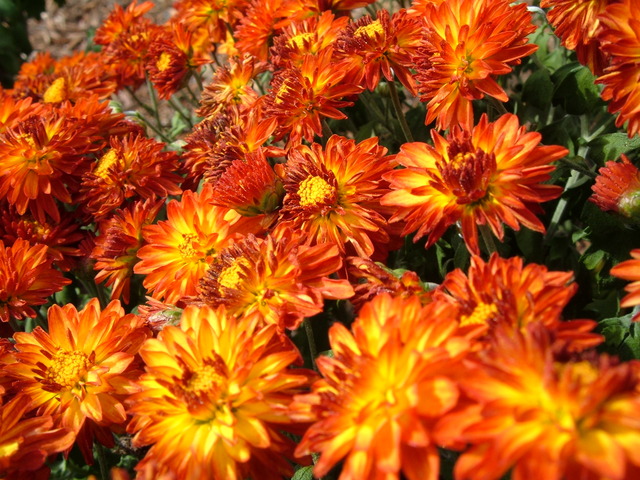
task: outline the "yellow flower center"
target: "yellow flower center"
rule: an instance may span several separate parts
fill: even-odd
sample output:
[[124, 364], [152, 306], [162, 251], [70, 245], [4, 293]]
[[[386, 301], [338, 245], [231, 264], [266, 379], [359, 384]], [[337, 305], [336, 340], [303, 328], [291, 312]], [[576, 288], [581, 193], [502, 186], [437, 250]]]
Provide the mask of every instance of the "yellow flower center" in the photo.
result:
[[278, 91], [275, 96], [275, 103], [280, 104], [285, 103], [285, 99], [284, 97], [290, 93], [293, 90], [288, 84], [285, 80], [279, 88]]
[[64, 77], [59, 77], [48, 87], [43, 96], [43, 101], [46, 103], [58, 103], [63, 101], [67, 99], [67, 83]]
[[479, 303], [474, 309], [471, 314], [462, 316], [460, 320], [460, 326], [462, 327], [472, 325], [486, 325], [490, 319], [494, 317], [498, 310], [496, 305], [494, 304]]
[[[240, 257], [235, 259], [231, 265], [222, 270], [218, 277], [218, 282], [221, 287], [230, 288], [236, 288], [242, 278], [243, 267], [249, 268], [249, 262], [244, 258]], [[224, 296], [224, 292], [219, 288], [220, 295]]]
[[297, 35], [291, 38], [288, 43], [292, 47], [300, 49], [304, 48], [305, 41], [310, 42], [313, 38], [313, 33], [306, 32]]
[[195, 258], [199, 260], [200, 256], [197, 250], [193, 247], [194, 240], [197, 240], [197, 235], [189, 233], [187, 234], [182, 234], [182, 241], [178, 247], [178, 249], [182, 257], [187, 260], [191, 260]]
[[107, 174], [111, 166], [117, 163], [119, 159], [117, 152], [112, 149], [100, 158], [97, 164], [93, 173], [97, 176], [103, 178], [107, 178]]
[[218, 373], [218, 369], [213, 365], [205, 365], [193, 371], [190, 378], [185, 382], [184, 391], [193, 394], [198, 394], [212, 390], [214, 386], [215, 388], [224, 378]]
[[167, 52], [163, 51], [160, 55], [157, 62], [156, 61], [156, 66], [160, 71], [164, 71], [168, 68], [169, 68], [171, 61], [171, 55]]
[[53, 383], [62, 387], [71, 388], [75, 386], [91, 365], [86, 354], [79, 351], [68, 352], [60, 349], [51, 360], [51, 363], [46, 372], [45, 380], [49, 383]]
[[318, 176], [310, 176], [303, 180], [300, 184], [297, 192], [300, 198], [299, 204], [302, 206], [310, 206], [317, 205], [324, 202], [335, 194], [335, 188], [328, 183], [322, 178]]
[[25, 140], [29, 146], [33, 149], [38, 149], [38, 146], [37, 146], [35, 141], [33, 135], [29, 134], [21, 134], [18, 138]]
[[5, 444], [0, 444], [0, 459], [9, 457], [10, 456], [16, 452], [19, 448], [20, 444], [17, 440], [13, 442]]
[[373, 38], [377, 34], [381, 35], [385, 32], [379, 20], [376, 20], [371, 23], [360, 27], [356, 29], [354, 33], [354, 37], [359, 37], [357, 36], [364, 37]]

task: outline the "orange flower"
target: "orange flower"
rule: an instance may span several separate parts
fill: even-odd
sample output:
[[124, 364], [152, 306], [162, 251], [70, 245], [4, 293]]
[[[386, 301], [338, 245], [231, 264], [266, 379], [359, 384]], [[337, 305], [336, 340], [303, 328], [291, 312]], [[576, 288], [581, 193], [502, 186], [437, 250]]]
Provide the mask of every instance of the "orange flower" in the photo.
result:
[[547, 13], [548, 22], [555, 27], [555, 33], [562, 41], [562, 45], [568, 49], [576, 51], [579, 62], [586, 66], [596, 75], [600, 75], [608, 63], [606, 54], [602, 51], [598, 35], [602, 28], [599, 16], [604, 12], [607, 5], [618, 0], [542, 0], [539, 5], [543, 8], [552, 8]]
[[49, 219], [45, 222], [39, 222], [29, 214], [19, 215], [14, 207], [7, 203], [0, 202], [0, 238], [6, 246], [12, 246], [20, 237], [33, 245], [38, 244], [43, 244], [47, 246], [47, 255], [53, 260], [53, 264], [63, 271], [69, 271], [74, 267], [81, 254], [78, 244], [86, 235], [80, 230], [80, 226], [71, 215], [64, 216], [56, 225]]
[[209, 44], [223, 42], [229, 28], [234, 28], [243, 16], [246, 9], [249, 5], [249, 0], [177, 0], [172, 6], [176, 11], [176, 21], [183, 22], [188, 29], [193, 32], [198, 41], [204, 47]]
[[450, 225], [460, 222], [463, 236], [468, 249], [473, 253], [479, 254], [477, 225], [488, 225], [500, 240], [504, 234], [503, 223], [517, 231], [521, 224], [533, 230], [543, 232], [545, 227], [534, 214], [542, 209], [537, 204], [556, 198], [562, 191], [561, 187], [543, 184], [555, 168], [550, 163], [566, 155], [569, 151], [559, 146], [539, 146], [540, 133], [526, 132], [515, 115], [505, 114], [492, 124], [484, 114], [477, 126], [470, 132], [455, 127], [446, 139], [433, 130], [434, 147], [418, 142], [403, 145], [396, 161], [407, 168], [388, 173], [384, 178], [390, 181], [392, 191], [382, 199], [381, 204], [398, 208], [391, 221], [405, 220], [404, 235], [416, 231], [414, 241], [428, 234], [427, 247], [433, 245]]
[[100, 225], [100, 232], [90, 257], [96, 261], [94, 268], [98, 272], [94, 279], [97, 284], [106, 280], [105, 286], [112, 287], [111, 299], [123, 298], [124, 303], [129, 303], [129, 287], [134, 265], [138, 262], [137, 253], [139, 249], [143, 244], [142, 228], [152, 223], [164, 202], [160, 201], [154, 203], [149, 200], [143, 202], [139, 201], [134, 203], [128, 208], [124, 210], [119, 210], [110, 218]]
[[630, 162], [628, 158], [623, 154], [620, 162], [609, 161], [599, 171], [595, 183], [592, 187], [593, 195], [588, 199], [596, 204], [602, 211], [612, 211], [620, 214], [626, 217], [640, 221], [640, 172], [636, 166]]
[[366, 302], [383, 293], [387, 293], [393, 296], [409, 297], [414, 296], [420, 299], [422, 305], [431, 302], [432, 292], [414, 271], [406, 270], [391, 270], [380, 263], [376, 263], [369, 259], [358, 257], [347, 257], [348, 274], [351, 282], [354, 286], [355, 295], [350, 301], [357, 310]]
[[339, 479], [386, 479], [433, 480], [439, 478], [439, 457], [436, 440], [438, 420], [446, 415], [457, 404], [459, 391], [455, 377], [469, 344], [464, 338], [456, 336], [455, 308], [446, 304], [430, 304], [423, 308], [416, 297], [393, 298], [385, 292], [363, 306], [350, 332], [340, 323], [333, 324], [328, 333], [334, 355], [318, 357], [317, 365], [324, 378], [313, 384], [311, 393], [297, 396], [290, 410], [295, 418], [316, 420], [305, 434], [296, 450], [299, 455], [318, 451], [321, 455], [314, 468], [314, 476], [320, 477], [328, 473], [335, 464], [345, 459]]
[[20, 122], [33, 115], [39, 115], [41, 112], [41, 105], [37, 103], [33, 103], [30, 97], [19, 100], [0, 91], [0, 135], [4, 133], [7, 129], [11, 128]]
[[109, 148], [97, 161], [90, 172], [83, 176], [80, 201], [84, 203], [84, 208], [97, 219], [103, 218], [130, 198], [147, 199], [158, 197], [163, 198], [181, 193], [179, 185], [182, 179], [177, 173], [178, 167], [178, 155], [172, 151], [163, 151], [165, 145], [153, 139], [132, 133], [122, 138], [112, 137]]
[[476, 368], [468, 368], [460, 387], [480, 405], [480, 410], [464, 419], [467, 426], [462, 435], [463, 440], [473, 445], [459, 459], [455, 467], [455, 478], [461, 480], [500, 479], [510, 468], [514, 479], [576, 480], [588, 478], [605, 478], [615, 480], [630, 480], [640, 473], [638, 446], [640, 442], [640, 422], [638, 417], [640, 380], [637, 362], [619, 364], [604, 355], [591, 361], [585, 358], [563, 363], [554, 361], [544, 327], [538, 324], [520, 331], [496, 335], [494, 348], [480, 353]]
[[266, 99], [265, 115], [277, 118], [279, 127], [276, 133], [276, 140], [282, 139], [285, 135], [289, 135], [288, 146], [298, 145], [302, 139], [312, 142], [314, 135], [323, 136], [321, 122], [323, 117], [338, 119], [343, 119], [347, 116], [337, 109], [354, 104], [350, 101], [341, 100], [342, 98], [360, 93], [364, 89], [356, 84], [343, 82], [346, 72], [341, 63], [334, 62], [332, 56], [332, 48], [327, 48], [316, 55], [306, 54], [301, 67], [292, 66], [276, 73], [272, 81], [271, 89]]
[[280, 225], [304, 232], [312, 244], [327, 242], [335, 243], [343, 254], [356, 254], [363, 257], [378, 255], [385, 258], [390, 236], [385, 216], [386, 210], [380, 206], [379, 200], [388, 190], [386, 182], [382, 180], [383, 175], [392, 171], [395, 164], [391, 157], [385, 157], [387, 150], [378, 144], [378, 138], [371, 138], [357, 144], [352, 140], [334, 134], [327, 142], [324, 149], [318, 144], [299, 147], [290, 151], [284, 170], [284, 183], [286, 194], [281, 212]]
[[514, 3], [509, 0], [451, 0], [426, 5], [424, 51], [415, 56], [416, 79], [420, 82], [418, 89], [422, 101], [427, 102], [426, 125], [436, 120], [436, 128], [442, 130], [458, 124], [469, 131], [474, 124], [472, 102], [487, 95], [503, 102], [508, 101], [508, 96], [496, 80], [496, 76], [506, 74], [512, 71], [511, 65], [520, 63], [522, 57], [528, 56], [537, 49], [536, 45], [528, 44], [527, 35], [535, 31], [526, 3]]
[[210, 84], [206, 86], [202, 93], [200, 109], [196, 113], [205, 118], [210, 117], [221, 111], [231, 108], [236, 108], [241, 111], [250, 108], [256, 101], [260, 94], [253, 89], [253, 81], [255, 77], [266, 70], [266, 64], [247, 54], [242, 58], [231, 58], [228, 65], [223, 65], [217, 68]]
[[353, 296], [353, 289], [346, 280], [330, 280], [329, 276], [341, 268], [342, 264], [338, 248], [332, 244], [325, 243], [312, 247], [300, 245], [301, 237], [285, 230], [279, 237], [270, 235], [264, 240], [251, 235], [233, 245], [219, 254], [200, 283], [201, 298], [208, 304], [213, 306], [224, 305], [230, 313], [237, 315], [256, 316], [263, 322], [278, 325], [280, 330], [297, 328], [306, 317], [310, 317], [323, 311], [323, 299], [344, 299]]
[[[640, 305], [640, 249], [635, 249], [630, 252], [630, 254], [633, 259], [624, 261], [611, 268], [610, 273], [615, 276], [627, 280], [632, 281], [632, 283], [626, 286], [625, 289], [629, 293], [622, 299], [621, 304], [623, 308]], [[634, 316], [634, 321], [640, 321], [640, 312]]]
[[53, 422], [51, 416], [39, 416], [31, 418], [23, 418], [25, 413], [30, 407], [30, 400], [24, 396], [17, 396], [5, 405], [0, 404], [0, 477], [7, 480], [18, 480], [28, 478], [36, 480], [49, 478], [49, 469], [43, 466], [48, 456], [70, 448], [74, 440], [73, 432], [63, 428], [53, 428]]
[[301, 368], [289, 369], [290, 365], [299, 360], [299, 353], [286, 337], [279, 335], [274, 325], [258, 327], [256, 323], [227, 315], [224, 309], [189, 306], [184, 312], [180, 327], [166, 326], [156, 339], [147, 340], [140, 353], [146, 364], [146, 372], [138, 382], [140, 391], [129, 398], [130, 411], [135, 416], [127, 430], [136, 434], [133, 440], [135, 446], [152, 445], [146, 456], [137, 466], [139, 478], [146, 479], [145, 469], [151, 463], [156, 471], [171, 471], [179, 478], [211, 478], [233, 480], [248, 478], [278, 480], [293, 473], [288, 459], [292, 459], [293, 442], [280, 432], [299, 430], [287, 414], [286, 410], [294, 395], [307, 386], [312, 373]]
[[163, 33], [156, 35], [149, 46], [148, 55], [146, 59], [146, 68], [150, 78], [157, 90], [159, 98], [168, 99], [183, 86], [188, 79], [189, 74], [203, 65], [210, 62], [210, 59], [196, 53], [193, 49], [192, 32], [186, 30], [185, 26], [174, 21]]
[[278, 68], [285, 68], [289, 66], [300, 68], [307, 54], [315, 55], [332, 45], [338, 37], [340, 31], [346, 27], [349, 22], [349, 17], [345, 16], [336, 18], [332, 12], [327, 10], [322, 12], [320, 16], [314, 16], [292, 23], [284, 29], [282, 34], [275, 37], [271, 49], [271, 63]]
[[19, 238], [14, 242], [13, 246], [5, 248], [4, 243], [0, 240], [0, 321], [7, 322], [12, 318], [21, 319], [28, 317], [35, 318], [37, 313], [30, 307], [45, 304], [49, 296], [71, 283], [69, 279], [64, 278], [61, 273], [51, 266], [52, 258], [47, 255], [48, 246], [44, 245], [31, 246], [27, 241]]
[[226, 208], [212, 206], [213, 187], [206, 184], [200, 194], [189, 191], [184, 192], [180, 201], [172, 200], [167, 206], [167, 220], [154, 225], [148, 225], [143, 228], [143, 236], [146, 243], [137, 253], [141, 261], [134, 266], [134, 273], [146, 275], [142, 285], [158, 299], [174, 304], [182, 297], [196, 295], [198, 282], [204, 276], [216, 253], [229, 246], [238, 234], [250, 231], [245, 222], [238, 222], [242, 217], [234, 211]]
[[348, 60], [348, 65], [353, 65], [348, 77], [352, 83], [358, 84], [362, 81], [370, 91], [374, 90], [379, 83], [381, 75], [389, 82], [394, 81], [394, 75], [413, 95], [417, 94], [415, 81], [410, 70], [414, 66], [411, 57], [420, 43], [422, 25], [417, 19], [407, 17], [405, 9], [396, 13], [391, 17], [388, 10], [378, 10], [375, 21], [368, 15], [360, 18], [347, 26], [341, 33], [335, 44], [336, 58]]
[[605, 84], [600, 96], [609, 103], [608, 110], [612, 113], [618, 113], [615, 126], [620, 127], [627, 121], [627, 130], [629, 138], [640, 132], [640, 38], [637, 25], [640, 20], [640, 15], [635, 0], [623, 0], [618, 3], [610, 4], [600, 18], [604, 28], [599, 36], [603, 51], [610, 55], [610, 66], [605, 69], [605, 73], [597, 79], [596, 83]]
[[459, 309], [460, 315], [458, 319], [460, 326], [463, 330], [471, 330], [477, 335], [485, 335], [483, 342], [494, 335], [497, 328], [501, 326], [504, 330], [525, 328], [532, 323], [540, 323], [554, 333], [558, 349], [567, 348], [571, 351], [577, 351], [596, 346], [602, 342], [602, 337], [592, 332], [597, 322], [585, 320], [562, 321], [562, 312], [579, 287], [572, 280], [572, 273], [549, 271], [544, 265], [530, 264], [525, 266], [521, 257], [515, 257], [505, 260], [494, 253], [487, 263], [477, 256], [471, 257], [471, 265], [466, 275], [460, 268], [448, 273], [443, 282], [434, 293], [434, 300], [442, 300], [454, 303]]
[[109, 429], [125, 422], [126, 416], [122, 401], [132, 390], [132, 381], [137, 372], [133, 370], [135, 355], [148, 334], [139, 318], [131, 314], [125, 315], [118, 301], [113, 301], [101, 312], [97, 299], [93, 299], [79, 313], [71, 303], [61, 307], [54, 305], [48, 310], [49, 334], [39, 327], [30, 333], [19, 332], [14, 335], [17, 362], [4, 366], [5, 372], [15, 380], [14, 387], [30, 399], [37, 415], [52, 415], [56, 427], [71, 429], [86, 460], [90, 463], [92, 458], [92, 435], [97, 435], [100, 442], [113, 447], [113, 439]]

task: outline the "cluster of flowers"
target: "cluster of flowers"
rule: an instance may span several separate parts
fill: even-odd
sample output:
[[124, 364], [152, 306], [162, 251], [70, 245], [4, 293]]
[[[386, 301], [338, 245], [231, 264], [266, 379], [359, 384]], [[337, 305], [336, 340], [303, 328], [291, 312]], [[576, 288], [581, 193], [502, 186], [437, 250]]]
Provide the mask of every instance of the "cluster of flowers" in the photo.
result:
[[[572, 274], [484, 251], [509, 228], [544, 232], [541, 204], [560, 197], [563, 188], [549, 183], [557, 161], [569, 153], [563, 146], [540, 144], [542, 135], [526, 129], [515, 114], [474, 115], [475, 101], [483, 98], [499, 110], [510, 97], [498, 80], [538, 48], [527, 39], [536, 28], [526, 4], [503, 0], [415, 0], [409, 7], [354, 17], [352, 10], [372, 3], [366, 0], [177, 0], [169, 23], [157, 25], [148, 18], [151, 1], [115, 9], [94, 35], [100, 50], [57, 59], [42, 53], [23, 66], [12, 89], [0, 94], [0, 478], [48, 478], [47, 458], [77, 446], [91, 465], [95, 443], [109, 448], [129, 434], [140, 460], [135, 468], [139, 479], [279, 479], [294, 474], [293, 465], [311, 465], [319, 478], [341, 463], [340, 479], [438, 479], [441, 448], [460, 454], [453, 471], [456, 479], [497, 479], [512, 470], [514, 479], [640, 478], [640, 365], [595, 352], [603, 340], [591, 319], [563, 319], [563, 311], [577, 290]], [[634, 0], [543, 0], [558, 34], [603, 83], [602, 97], [631, 137], [640, 131], [640, 13]], [[326, 119], [349, 119], [343, 110], [385, 82], [399, 114], [398, 80], [405, 94], [424, 102], [432, 143], [416, 142], [400, 117], [407, 142], [392, 156], [374, 137], [360, 141], [331, 133]], [[382, 264], [409, 234], [431, 247], [454, 225], [471, 255], [469, 270], [454, 269], [431, 290], [413, 271], [393, 272]], [[637, 220], [640, 215], [640, 171], [626, 156], [600, 170], [591, 200], [600, 207]], [[163, 129], [158, 108], [140, 105], [156, 122], [114, 110], [108, 100], [115, 94], [132, 94], [147, 82], [151, 99], [164, 99], [189, 123], [185, 105], [195, 97], [201, 119], [176, 147]], [[303, 356], [291, 338], [304, 330], [312, 338], [314, 316], [323, 312], [328, 300], [341, 302], [354, 312], [351, 325], [335, 322], [329, 329], [330, 355], [318, 355], [310, 341], [314, 370], [303, 368]], [[640, 249], [611, 272], [632, 282], [622, 306], [640, 305]], [[75, 292], [78, 283], [96, 296], [83, 306], [63, 301]], [[141, 287], [149, 297], [138, 306]]]

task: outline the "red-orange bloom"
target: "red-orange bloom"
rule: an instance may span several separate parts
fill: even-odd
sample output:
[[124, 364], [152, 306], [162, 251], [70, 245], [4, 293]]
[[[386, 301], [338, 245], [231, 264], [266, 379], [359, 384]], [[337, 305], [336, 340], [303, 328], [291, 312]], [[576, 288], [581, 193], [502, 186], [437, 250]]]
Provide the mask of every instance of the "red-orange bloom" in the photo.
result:
[[0, 134], [4, 133], [6, 129], [11, 128], [21, 121], [24, 120], [30, 116], [40, 114], [41, 105], [37, 103], [33, 103], [31, 98], [29, 97], [19, 100], [17, 100], [13, 97], [8, 95], [4, 92], [0, 91]]
[[352, 83], [358, 84], [363, 81], [365, 86], [373, 92], [380, 80], [381, 74], [389, 82], [394, 81], [394, 75], [413, 95], [417, 94], [415, 81], [410, 70], [414, 65], [411, 56], [420, 44], [422, 23], [417, 19], [406, 16], [405, 10], [396, 13], [391, 17], [388, 10], [378, 10], [375, 21], [368, 15], [360, 18], [349, 25], [343, 30], [335, 44], [336, 58], [348, 60], [347, 65], [352, 67], [348, 77]]
[[47, 467], [42, 468], [48, 456], [67, 449], [71, 446], [74, 440], [73, 432], [63, 428], [53, 428], [53, 422], [51, 416], [39, 416], [31, 418], [23, 418], [26, 411], [30, 409], [30, 399], [24, 396], [19, 396], [4, 405], [0, 404], [0, 477], [6, 480], [19, 480], [27, 478], [37, 480], [49, 478], [49, 471]]
[[446, 138], [432, 130], [434, 146], [418, 142], [403, 145], [396, 159], [405, 169], [392, 171], [383, 177], [390, 181], [392, 191], [382, 199], [382, 204], [398, 208], [391, 221], [405, 220], [404, 235], [416, 231], [414, 241], [428, 234], [427, 247], [433, 245], [449, 227], [459, 221], [466, 245], [472, 253], [479, 253], [477, 225], [488, 225], [500, 240], [504, 234], [503, 223], [515, 230], [519, 229], [521, 224], [533, 230], [543, 232], [544, 226], [534, 213], [542, 211], [539, 204], [557, 197], [562, 191], [561, 187], [543, 184], [555, 167], [550, 163], [568, 154], [567, 148], [557, 146], [539, 146], [541, 134], [526, 131], [515, 115], [506, 114], [490, 124], [485, 114], [471, 132], [455, 127]]
[[200, 283], [201, 298], [211, 306], [225, 305], [228, 311], [236, 315], [255, 316], [264, 322], [278, 325], [280, 330], [297, 328], [306, 317], [310, 317], [322, 311], [324, 299], [344, 299], [353, 296], [353, 289], [346, 280], [330, 280], [329, 276], [341, 268], [342, 263], [338, 248], [334, 244], [325, 243], [312, 247], [300, 245], [301, 237], [285, 230], [279, 237], [269, 236], [264, 240], [251, 235], [233, 245], [219, 254]]
[[311, 394], [297, 396], [291, 408], [294, 418], [315, 420], [300, 442], [296, 453], [319, 452], [321, 456], [314, 467], [314, 475], [321, 478], [339, 461], [344, 460], [340, 479], [374, 480], [406, 478], [410, 480], [436, 480], [439, 476], [438, 423], [458, 402], [459, 393], [456, 378], [469, 345], [467, 340], [456, 335], [455, 309], [451, 305], [432, 303], [423, 308], [416, 297], [403, 298], [382, 294], [363, 306], [350, 332], [340, 323], [333, 324], [328, 333], [333, 355], [319, 357], [316, 364], [324, 378], [313, 384]]
[[572, 272], [549, 271], [544, 265], [531, 264], [525, 265], [521, 257], [515, 257], [505, 260], [494, 253], [487, 263], [479, 257], [473, 255], [467, 275], [459, 268], [447, 274], [442, 284], [434, 293], [434, 300], [443, 300], [457, 304], [460, 313], [458, 319], [461, 328], [466, 331], [473, 331], [475, 335], [485, 335], [483, 342], [495, 334], [495, 330], [502, 327], [504, 332], [510, 329], [521, 329], [532, 323], [542, 323], [548, 330], [553, 331], [558, 349], [577, 351], [596, 346], [602, 342], [602, 337], [592, 332], [597, 323], [589, 320], [562, 321], [562, 312], [578, 288], [572, 281]]
[[615, 480], [631, 480], [640, 474], [640, 459], [638, 447], [640, 443], [639, 397], [640, 379], [637, 361], [619, 364], [607, 357], [576, 359], [567, 363], [554, 362], [547, 333], [542, 325], [530, 325], [527, 330], [498, 334], [493, 348], [480, 352], [476, 367], [468, 366], [460, 387], [480, 405], [480, 409], [467, 415], [462, 421], [467, 424], [461, 438], [472, 445], [457, 461], [454, 472], [458, 480], [498, 480], [510, 469], [513, 479], [573, 480], [603, 478]]
[[125, 423], [126, 417], [123, 400], [132, 390], [132, 381], [138, 374], [133, 369], [135, 355], [148, 334], [140, 319], [133, 314], [125, 315], [118, 301], [113, 301], [101, 312], [97, 299], [93, 299], [79, 313], [72, 304], [61, 307], [54, 305], [48, 310], [49, 333], [38, 327], [31, 333], [18, 332], [14, 335], [17, 363], [4, 365], [4, 371], [15, 380], [14, 388], [30, 399], [37, 415], [52, 415], [55, 426], [69, 428], [76, 437], [76, 441], [88, 462], [92, 459], [92, 438], [94, 434], [98, 436], [98, 440], [108, 446], [114, 446], [110, 428]]
[[342, 98], [360, 93], [364, 89], [356, 84], [344, 82], [346, 72], [343, 64], [333, 62], [332, 49], [330, 47], [316, 55], [306, 54], [301, 67], [292, 66], [280, 71], [275, 74], [270, 91], [266, 100], [266, 115], [278, 119], [278, 128], [275, 139], [282, 139], [285, 135], [289, 135], [288, 146], [298, 145], [302, 139], [312, 142], [314, 135], [323, 136], [321, 122], [323, 117], [338, 119], [343, 119], [347, 116], [337, 109], [354, 104]]
[[179, 0], [173, 3], [173, 7], [176, 11], [176, 20], [184, 23], [188, 30], [193, 32], [197, 43], [201, 49], [211, 48], [210, 44], [222, 42], [228, 32], [228, 28], [234, 28], [243, 16], [246, 9], [249, 5], [249, 0]]
[[90, 172], [83, 176], [80, 201], [84, 203], [84, 208], [96, 218], [103, 218], [120, 206], [128, 199], [148, 199], [158, 197], [163, 198], [181, 193], [179, 185], [182, 179], [178, 173], [178, 155], [172, 151], [163, 151], [165, 145], [153, 139], [138, 135], [131, 134], [121, 138], [111, 137], [110, 147], [97, 161]]
[[536, 45], [528, 44], [527, 35], [535, 31], [526, 3], [514, 3], [509, 0], [451, 0], [426, 4], [424, 50], [414, 57], [421, 100], [427, 103], [426, 125], [436, 120], [436, 128], [444, 130], [456, 125], [470, 130], [474, 124], [472, 102], [487, 95], [503, 102], [508, 101], [508, 96], [496, 80], [497, 76], [512, 72], [512, 65], [520, 63], [522, 57], [528, 56], [537, 49]]
[[93, 268], [98, 271], [95, 277], [95, 282], [100, 283], [104, 281], [107, 287], [112, 287], [111, 299], [123, 298], [124, 303], [129, 303], [129, 287], [134, 265], [138, 262], [137, 253], [139, 249], [143, 244], [142, 228], [152, 223], [164, 202], [160, 201], [154, 203], [149, 200], [145, 202], [137, 201], [125, 210], [119, 210], [110, 218], [100, 225], [100, 232], [90, 257], [97, 261]]
[[228, 246], [242, 233], [249, 233], [251, 227], [241, 221], [242, 217], [234, 211], [226, 208], [211, 205], [213, 187], [207, 183], [200, 194], [189, 191], [184, 192], [180, 201], [172, 200], [167, 206], [167, 220], [154, 225], [148, 225], [143, 228], [143, 236], [147, 244], [138, 250], [138, 257], [142, 260], [134, 266], [134, 272], [146, 275], [143, 284], [158, 299], [174, 304], [182, 297], [196, 295], [198, 283], [209, 267], [215, 255]]
[[640, 221], [640, 172], [636, 166], [630, 162], [626, 155], [621, 155], [621, 162], [610, 161], [606, 163], [604, 167], [600, 169], [594, 185], [592, 186], [593, 194], [589, 199], [604, 211], [612, 211], [620, 214], [626, 217]]
[[318, 144], [298, 147], [290, 151], [284, 170], [284, 183], [286, 194], [281, 211], [281, 225], [305, 232], [312, 244], [327, 242], [337, 244], [343, 253], [369, 257], [376, 251], [379, 256], [385, 257], [390, 237], [386, 217], [381, 213], [386, 211], [380, 204], [380, 198], [388, 192], [387, 183], [381, 179], [395, 167], [392, 157], [386, 156], [386, 148], [379, 145], [377, 138], [371, 138], [359, 143], [334, 134], [328, 140], [324, 149]]
[[35, 318], [37, 313], [30, 307], [44, 304], [49, 296], [58, 291], [71, 282], [51, 266], [52, 258], [47, 255], [48, 246], [44, 245], [31, 246], [26, 240], [17, 239], [11, 247], [5, 247], [4, 243], [0, 240], [0, 321], [7, 322], [12, 318], [21, 319], [28, 317]]
[[[610, 272], [613, 275], [626, 280], [632, 281], [632, 283], [626, 286], [625, 289], [628, 293], [623, 299], [621, 303], [621, 307], [628, 307], [640, 305], [640, 249], [635, 249], [630, 252], [630, 254], [634, 259], [624, 261], [613, 267]], [[634, 318], [635, 321], [640, 321], [640, 312]]]
[[539, 5], [543, 8], [551, 8], [547, 13], [548, 22], [555, 27], [555, 33], [562, 41], [562, 45], [571, 50], [576, 51], [579, 62], [586, 66], [596, 75], [600, 75], [608, 63], [607, 55], [603, 52], [598, 36], [602, 29], [602, 25], [599, 16], [604, 12], [606, 7], [618, 0], [542, 0]]
[[254, 479], [277, 480], [292, 476], [293, 443], [282, 431], [298, 433], [301, 428], [287, 415], [287, 408], [296, 393], [302, 392], [308, 385], [312, 372], [300, 368], [290, 369], [290, 365], [299, 360], [299, 353], [285, 336], [279, 335], [275, 326], [258, 326], [256, 322], [231, 316], [222, 308], [215, 310], [205, 307], [188, 306], [178, 327], [166, 326], [156, 339], [147, 340], [140, 353], [146, 364], [146, 372], [138, 382], [139, 392], [130, 397], [130, 411], [135, 417], [127, 429], [134, 434], [135, 446], [152, 445], [147, 455], [137, 466], [138, 478], [155, 480], [157, 472], [170, 471], [178, 478], [192, 479], [207, 478], [231, 480]]
[[627, 121], [627, 131], [630, 138], [640, 131], [640, 29], [638, 25], [640, 21], [640, 13], [635, 0], [623, 0], [618, 3], [609, 5], [600, 19], [604, 27], [599, 37], [601, 41], [603, 51], [610, 55], [610, 66], [605, 69], [605, 74], [597, 79], [597, 83], [605, 85], [600, 96], [609, 103], [608, 110], [612, 113], [618, 113], [616, 120], [616, 126], [620, 127]]

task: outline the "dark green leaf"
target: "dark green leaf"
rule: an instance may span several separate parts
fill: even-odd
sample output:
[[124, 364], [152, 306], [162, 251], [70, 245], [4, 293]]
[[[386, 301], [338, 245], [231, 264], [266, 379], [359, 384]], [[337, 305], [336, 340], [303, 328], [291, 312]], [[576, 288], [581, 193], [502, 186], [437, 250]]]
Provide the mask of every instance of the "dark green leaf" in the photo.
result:
[[589, 158], [601, 165], [610, 160], [615, 160], [619, 158], [621, 154], [625, 154], [635, 149], [640, 148], [640, 136], [629, 139], [627, 134], [622, 132], [617, 132], [598, 136], [588, 144], [590, 148]]
[[313, 471], [313, 466], [306, 466], [297, 470], [294, 474], [291, 480], [313, 480], [313, 476], [312, 469]]
[[522, 100], [544, 111], [550, 104], [553, 93], [553, 84], [548, 70], [542, 69], [534, 72], [527, 80], [524, 85], [522, 93]]
[[556, 87], [553, 96], [553, 102], [557, 105], [562, 105], [566, 112], [571, 114], [580, 115], [593, 112], [598, 106], [604, 104], [599, 97], [599, 88], [595, 83], [595, 78], [589, 69], [576, 62], [564, 66], [557, 70], [551, 78]]
[[630, 321], [634, 317], [634, 312], [624, 316], [606, 319], [599, 323], [599, 329], [605, 338], [605, 348], [611, 353], [619, 355], [624, 360], [636, 359], [640, 358], [640, 323]]

